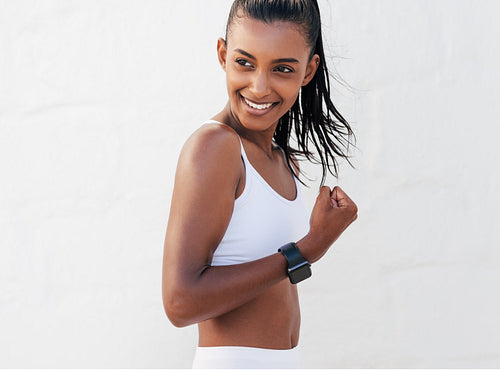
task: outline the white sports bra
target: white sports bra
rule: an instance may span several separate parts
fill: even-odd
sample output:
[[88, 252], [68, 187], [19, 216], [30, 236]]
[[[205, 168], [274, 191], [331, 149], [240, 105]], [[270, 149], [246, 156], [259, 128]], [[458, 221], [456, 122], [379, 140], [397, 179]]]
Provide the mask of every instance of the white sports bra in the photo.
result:
[[[296, 187], [296, 198], [290, 201], [280, 195], [266, 182], [249, 162], [240, 138], [241, 150], [241, 155], [244, 162], [246, 175], [244, 191], [235, 201], [232, 216], [223, 238], [213, 254], [211, 265], [216, 266], [237, 264], [256, 260], [278, 252], [278, 248], [289, 242], [295, 242], [307, 234], [309, 227], [309, 212], [303, 201], [297, 181], [294, 174], [294, 179]], [[210, 119], [207, 123], [221, 123]]]

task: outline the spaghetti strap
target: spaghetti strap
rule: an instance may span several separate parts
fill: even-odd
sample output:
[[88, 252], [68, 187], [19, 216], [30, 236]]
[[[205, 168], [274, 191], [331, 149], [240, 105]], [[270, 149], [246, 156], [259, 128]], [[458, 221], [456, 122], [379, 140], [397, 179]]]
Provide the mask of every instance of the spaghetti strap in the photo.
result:
[[[242, 142], [242, 138], [238, 135], [241, 148], [241, 159], [245, 167], [244, 191], [235, 200], [232, 216], [223, 237], [213, 254], [210, 264], [214, 266], [231, 265], [253, 261], [272, 254], [276, 253], [276, 246], [283, 245], [291, 240], [297, 240], [308, 232], [309, 224], [309, 212], [303, 202], [296, 178], [293, 176], [295, 184], [295, 198], [291, 200], [284, 197], [271, 187], [268, 183], [252, 165], [249, 160]], [[214, 120], [208, 120], [207, 123], [224, 123]]]
[[[258, 178], [262, 181], [274, 192], [280, 197], [283, 197], [275, 191], [252, 165], [249, 160], [246, 154], [241, 138], [233, 128], [231, 127], [235, 132], [240, 140], [241, 154], [245, 167], [245, 169], [250, 168]], [[298, 177], [292, 169], [291, 173], [295, 184], [296, 190], [296, 198], [300, 196], [300, 192], [298, 190]], [[230, 127], [230, 126], [216, 120], [211, 119], [204, 122], [207, 123], [215, 123], [223, 125]], [[274, 143], [281, 151], [286, 163], [286, 155], [283, 149], [275, 141]], [[248, 182], [248, 171], [246, 169], [247, 178]], [[286, 200], [289, 201], [291, 200]]]
[[240, 142], [241, 152], [241, 154], [245, 164], [245, 166], [249, 163], [248, 158], [246, 154], [245, 150], [243, 146], [241, 138], [233, 128], [219, 121], [218, 121], [211, 119], [204, 122], [207, 123], [215, 123], [223, 125], [231, 128], [237, 135]]

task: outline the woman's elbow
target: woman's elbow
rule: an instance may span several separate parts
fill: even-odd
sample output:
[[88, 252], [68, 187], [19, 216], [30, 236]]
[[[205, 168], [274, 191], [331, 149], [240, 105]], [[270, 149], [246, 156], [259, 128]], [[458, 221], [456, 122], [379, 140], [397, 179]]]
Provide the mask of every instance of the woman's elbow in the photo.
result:
[[188, 326], [191, 324], [186, 318], [184, 318], [181, 311], [179, 311], [179, 308], [174, 308], [175, 304], [165, 303], [164, 302], [164, 306], [165, 312], [170, 322], [176, 327], [180, 328]]
[[174, 326], [179, 328], [189, 326], [198, 322], [193, 318], [188, 300], [186, 298], [186, 293], [173, 293], [171, 294], [163, 294], [163, 303], [165, 312], [169, 320]]

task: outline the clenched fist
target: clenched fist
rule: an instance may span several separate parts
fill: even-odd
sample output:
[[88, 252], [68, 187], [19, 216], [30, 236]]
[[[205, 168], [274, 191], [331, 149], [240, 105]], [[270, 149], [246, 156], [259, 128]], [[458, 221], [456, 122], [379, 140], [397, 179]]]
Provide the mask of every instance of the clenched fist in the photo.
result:
[[329, 187], [323, 186], [318, 194], [310, 219], [310, 229], [308, 234], [296, 243], [301, 253], [311, 264], [320, 259], [350, 224], [357, 219], [357, 215], [358, 209], [356, 205], [342, 189], [336, 185], [331, 192]]

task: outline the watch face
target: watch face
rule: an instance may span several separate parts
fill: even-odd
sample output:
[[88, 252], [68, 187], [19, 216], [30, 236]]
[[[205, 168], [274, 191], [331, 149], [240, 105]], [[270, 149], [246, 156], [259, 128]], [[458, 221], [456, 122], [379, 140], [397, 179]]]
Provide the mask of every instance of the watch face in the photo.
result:
[[312, 272], [309, 264], [305, 264], [305, 265], [300, 266], [292, 270], [289, 270], [289, 276], [292, 283], [295, 284], [312, 276]]

